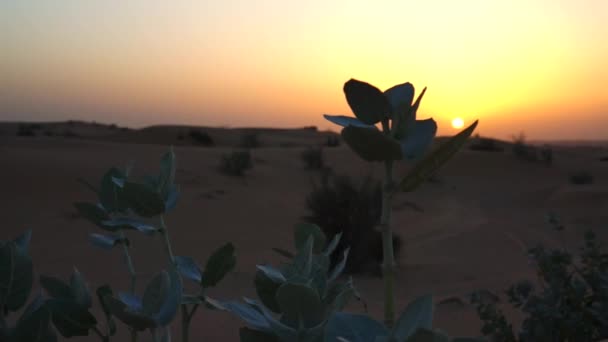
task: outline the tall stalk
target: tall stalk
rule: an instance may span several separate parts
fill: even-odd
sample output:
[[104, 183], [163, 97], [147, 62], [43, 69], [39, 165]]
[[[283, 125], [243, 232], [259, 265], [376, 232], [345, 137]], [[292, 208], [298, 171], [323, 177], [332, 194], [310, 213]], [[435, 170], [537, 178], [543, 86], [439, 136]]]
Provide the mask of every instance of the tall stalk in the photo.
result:
[[[394, 287], [395, 267], [392, 232], [390, 223], [391, 221], [391, 202], [394, 185], [393, 176], [393, 160], [388, 160], [384, 162], [385, 170], [385, 176], [382, 191], [382, 205], [380, 223], [380, 229], [382, 233], [383, 257], [382, 270], [384, 286], [384, 323], [390, 329], [394, 325], [395, 309], [395, 300]], [[390, 134], [390, 129], [388, 119], [382, 122], [383, 131], [386, 135]]]
[[[132, 259], [129, 252], [129, 248], [126, 243], [121, 243], [125, 260], [130, 277], [130, 291], [133, 295], [135, 293], [136, 285], [136, 274], [132, 260]], [[119, 231], [120, 238], [124, 241], [126, 240], [126, 237], [123, 230]]]

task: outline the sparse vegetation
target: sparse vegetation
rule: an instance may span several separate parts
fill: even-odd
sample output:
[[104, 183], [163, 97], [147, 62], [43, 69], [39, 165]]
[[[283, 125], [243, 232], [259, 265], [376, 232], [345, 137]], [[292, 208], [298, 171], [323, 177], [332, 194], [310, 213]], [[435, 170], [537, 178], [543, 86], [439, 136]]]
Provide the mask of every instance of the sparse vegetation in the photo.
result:
[[[197, 130], [190, 130], [189, 135], [189, 136], [196, 144], [204, 146], [214, 146], [215, 144], [214, 140], [212, 139], [208, 133], [203, 131]], [[179, 134], [177, 139], [181, 140], [179, 135], [181, 135], [183, 140], [183, 135]]]
[[25, 124], [23, 123], [18, 125], [18, 127], [16, 135], [22, 137], [33, 137], [37, 135], [36, 131], [42, 128], [39, 124]]
[[522, 133], [513, 136], [513, 143], [512, 150], [515, 156], [519, 159], [526, 161], [538, 161], [538, 153], [537, 149], [533, 146], [526, 143], [526, 138], [524, 133]]
[[504, 150], [502, 146], [500, 146], [496, 140], [489, 138], [483, 138], [476, 136], [473, 140], [469, 146], [470, 150], [478, 151], [491, 152], [501, 152]]
[[316, 170], [322, 169], [324, 167], [323, 150], [321, 147], [317, 148], [310, 147], [301, 152], [301, 157], [307, 169]]
[[249, 151], [234, 151], [229, 154], [225, 154], [221, 156], [219, 169], [221, 173], [231, 176], [237, 176], [241, 177], [244, 176], [246, 171], [252, 169], [253, 165], [251, 155]]
[[550, 146], [544, 145], [540, 150], [540, 160], [548, 166], [551, 166], [553, 163], [553, 150]]
[[333, 135], [327, 137], [325, 144], [326, 147], [338, 147], [340, 144], [340, 140], [338, 136], [333, 136]]
[[[598, 241], [594, 233], [590, 231], [585, 234], [584, 243], [577, 256], [564, 248], [549, 250], [540, 245], [530, 249], [529, 254], [534, 262], [539, 278], [540, 287], [536, 288], [532, 282], [527, 280], [519, 282], [509, 287], [506, 293], [509, 303], [525, 315], [519, 331], [515, 332], [513, 327], [495, 301], [486, 301], [477, 293], [472, 296], [472, 301], [476, 306], [478, 314], [483, 322], [482, 333], [494, 341], [515, 342], [552, 341], [558, 342], [573, 341], [599, 341], [608, 338], [608, 261], [608, 255]], [[564, 227], [552, 222], [557, 231], [561, 231]]]
[[581, 185], [592, 184], [594, 180], [594, 178], [592, 174], [588, 171], [587, 171], [581, 170], [583, 171], [578, 171], [574, 172], [569, 175], [569, 182], [572, 184], [577, 185]]
[[244, 148], [250, 149], [253, 148], [257, 148], [261, 146], [261, 144], [257, 133], [253, 132], [251, 133], [246, 133], [241, 136], [239, 144], [239, 147]]
[[[345, 175], [334, 176], [326, 174], [321, 184], [315, 184], [313, 189], [306, 199], [306, 204], [309, 214], [303, 218], [308, 222], [318, 225], [329, 238], [333, 238], [336, 234], [343, 233], [342, 239], [332, 258], [332, 265], [337, 263], [345, 248], [350, 248], [350, 256], [346, 265], [345, 272], [350, 274], [362, 272], [371, 266], [377, 269], [382, 261], [382, 242], [381, 233], [375, 229], [380, 222], [382, 191], [381, 183], [367, 176], [359, 185], [351, 178]], [[397, 255], [401, 244], [399, 237], [393, 237], [393, 244]]]

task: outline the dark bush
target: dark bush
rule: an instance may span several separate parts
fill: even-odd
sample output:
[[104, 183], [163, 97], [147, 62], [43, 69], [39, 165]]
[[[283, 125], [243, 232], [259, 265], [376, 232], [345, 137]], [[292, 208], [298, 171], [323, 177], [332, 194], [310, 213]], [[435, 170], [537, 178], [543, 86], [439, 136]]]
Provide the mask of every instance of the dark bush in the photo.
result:
[[515, 156], [519, 159], [527, 161], [538, 161], [538, 153], [537, 149], [533, 146], [526, 143], [525, 136], [522, 132], [518, 135], [513, 136], [513, 145], [512, 150]]
[[[215, 144], [213, 140], [209, 135], [207, 132], [205, 132], [198, 130], [191, 130], [189, 133], [190, 138], [197, 144], [204, 146], [214, 146]], [[179, 140], [179, 136], [178, 134], [178, 138]]]
[[322, 148], [313, 148], [311, 147], [301, 152], [301, 157], [307, 169], [312, 169], [316, 170], [321, 169], [324, 167], [323, 151]]
[[544, 146], [544, 147], [540, 149], [540, 160], [544, 163], [549, 166], [552, 165], [553, 161], [553, 152], [552, 148], [548, 146]]
[[602, 248], [593, 232], [587, 232], [580, 252], [575, 256], [565, 249], [548, 250], [541, 246], [530, 249], [529, 254], [535, 264], [540, 285], [537, 289], [531, 281], [522, 281], [511, 286], [506, 292], [509, 303], [525, 315], [519, 332], [514, 332], [513, 325], [508, 322], [501, 309], [493, 302], [484, 301], [477, 293], [473, 295], [472, 300], [483, 323], [481, 332], [495, 341], [515, 342], [550, 341], [599, 341], [608, 338], [608, 264], [608, 254]]
[[[382, 261], [382, 239], [381, 234], [376, 228], [379, 222], [381, 213], [381, 184], [370, 177], [366, 177], [360, 185], [347, 176], [336, 176], [326, 173], [323, 177], [321, 184], [315, 184], [313, 189], [306, 199], [306, 206], [310, 213], [303, 218], [308, 222], [316, 224], [324, 231], [329, 240], [342, 231], [343, 235], [338, 247], [331, 258], [332, 265], [340, 260], [345, 248], [350, 247], [350, 252], [345, 271], [350, 274], [365, 271], [369, 266], [378, 267]], [[393, 237], [393, 243], [396, 256], [400, 248], [400, 241], [399, 237]]]
[[590, 172], [586, 171], [576, 171], [578, 172], [574, 172], [569, 175], [569, 181], [571, 184], [578, 185], [592, 184], [594, 180], [593, 176]]
[[328, 136], [326, 140], [325, 145], [327, 147], [336, 147], [340, 145], [340, 140], [338, 136]]
[[17, 132], [17, 136], [28, 137], [36, 136], [36, 131], [39, 127], [41, 125], [31, 124], [19, 124]]
[[469, 145], [469, 149], [472, 150], [476, 151], [493, 152], [501, 152], [503, 151], [503, 147], [499, 146], [496, 140], [488, 138], [475, 138], [471, 144]]
[[246, 148], [256, 148], [260, 146], [261, 145], [257, 133], [247, 133], [243, 135], [242, 135], [239, 143], [239, 147]]
[[229, 154], [222, 155], [219, 168], [221, 173], [231, 176], [244, 176], [245, 171], [250, 170], [253, 166], [251, 155], [249, 151], [234, 151]]

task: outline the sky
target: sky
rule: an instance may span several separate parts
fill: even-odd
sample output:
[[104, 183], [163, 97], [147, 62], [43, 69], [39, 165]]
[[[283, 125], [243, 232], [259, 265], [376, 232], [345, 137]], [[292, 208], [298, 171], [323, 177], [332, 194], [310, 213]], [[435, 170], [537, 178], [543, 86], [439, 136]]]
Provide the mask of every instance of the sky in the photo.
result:
[[457, 131], [449, 125], [452, 119], [459, 116], [467, 124], [479, 118], [478, 133], [504, 139], [523, 131], [531, 139], [608, 139], [608, 0], [437, 0], [415, 1], [379, 0], [369, 1], [347, 0], [242, 0], [190, 1], [130, 0], [0, 0], [0, 121], [52, 121], [74, 119], [140, 127], [158, 124], [184, 124], [235, 127], [297, 127], [314, 125], [322, 129], [335, 128], [321, 117], [325, 114], [352, 115], [341, 87], [352, 77], [372, 84], [383, 90], [400, 83], [411, 82], [418, 92], [428, 87], [419, 111], [419, 119], [432, 117], [438, 122], [440, 135], [451, 135]]

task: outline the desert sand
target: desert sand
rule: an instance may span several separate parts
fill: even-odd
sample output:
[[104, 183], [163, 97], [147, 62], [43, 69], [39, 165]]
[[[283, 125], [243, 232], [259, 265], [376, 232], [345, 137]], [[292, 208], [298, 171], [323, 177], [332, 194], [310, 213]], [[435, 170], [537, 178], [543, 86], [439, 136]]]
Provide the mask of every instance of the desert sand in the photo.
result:
[[[76, 180], [80, 177], [96, 183], [107, 169], [134, 161], [134, 173], [156, 172], [160, 156], [174, 144], [178, 164], [177, 181], [182, 191], [177, 208], [166, 217], [175, 254], [192, 256], [203, 262], [214, 249], [229, 241], [234, 243], [237, 251], [237, 266], [219, 288], [210, 290], [208, 296], [220, 299], [237, 299], [243, 296], [255, 297], [253, 282], [256, 264], [267, 262], [277, 264], [282, 259], [271, 251], [272, 247], [292, 248], [292, 227], [307, 214], [305, 200], [316, 173], [305, 169], [299, 153], [307, 146], [319, 145], [331, 134], [310, 129], [284, 130], [257, 130], [262, 146], [252, 150], [255, 166], [243, 179], [226, 176], [216, 171], [220, 155], [232, 149], [243, 129], [205, 129], [218, 144], [213, 147], [194, 146], [175, 137], [190, 128], [161, 126], [140, 130], [63, 123], [53, 126], [56, 132], [65, 132], [70, 126], [76, 136], [56, 134], [16, 137], [16, 124], [0, 124], [1, 239], [13, 238], [25, 229], [33, 229], [31, 252], [37, 274], [55, 275], [67, 279], [74, 266], [80, 270], [93, 288], [109, 282], [116, 289], [127, 289], [127, 274], [119, 252], [101, 250], [91, 246], [87, 236], [99, 230], [77, 215], [72, 202], [94, 200], [94, 194]], [[501, 293], [508, 285], [525, 278], [534, 279], [534, 273], [526, 254], [527, 248], [536, 245], [578, 247], [585, 229], [592, 227], [603, 241], [608, 241], [608, 162], [598, 161], [608, 154], [607, 147], [554, 147], [554, 162], [552, 166], [518, 160], [508, 148], [503, 152], [483, 152], [464, 149], [436, 175], [437, 182], [429, 182], [413, 193], [397, 195], [392, 223], [396, 234], [402, 237], [404, 244], [398, 259], [397, 296], [399, 309], [416, 296], [428, 293], [434, 294], [437, 304], [435, 326], [452, 335], [479, 335], [480, 323], [466, 295], [475, 290], [487, 289]], [[194, 320], [191, 341], [238, 341], [238, 329], [243, 323], [228, 313], [200, 310]], [[143, 238], [131, 233], [136, 271], [145, 279], [163, 267], [165, 259], [159, 239]], [[380, 178], [381, 165], [364, 163], [342, 143], [339, 147], [324, 149], [326, 161], [335, 172], [361, 176], [371, 173]], [[382, 310], [382, 279], [367, 275], [356, 275], [353, 280], [375, 317], [380, 319]], [[592, 185], [571, 185], [568, 181], [569, 172], [586, 169], [596, 177]], [[557, 213], [567, 228], [561, 235], [552, 230], [544, 216], [550, 211]], [[354, 301], [348, 309], [360, 313], [364, 307]], [[410, 165], [400, 162], [397, 174], [404, 174]], [[119, 323], [122, 334], [116, 341], [125, 340], [126, 327]], [[414, 202], [422, 211], [412, 210], [405, 202]], [[177, 323], [173, 340], [180, 340]], [[82, 341], [98, 341], [92, 337]]]

